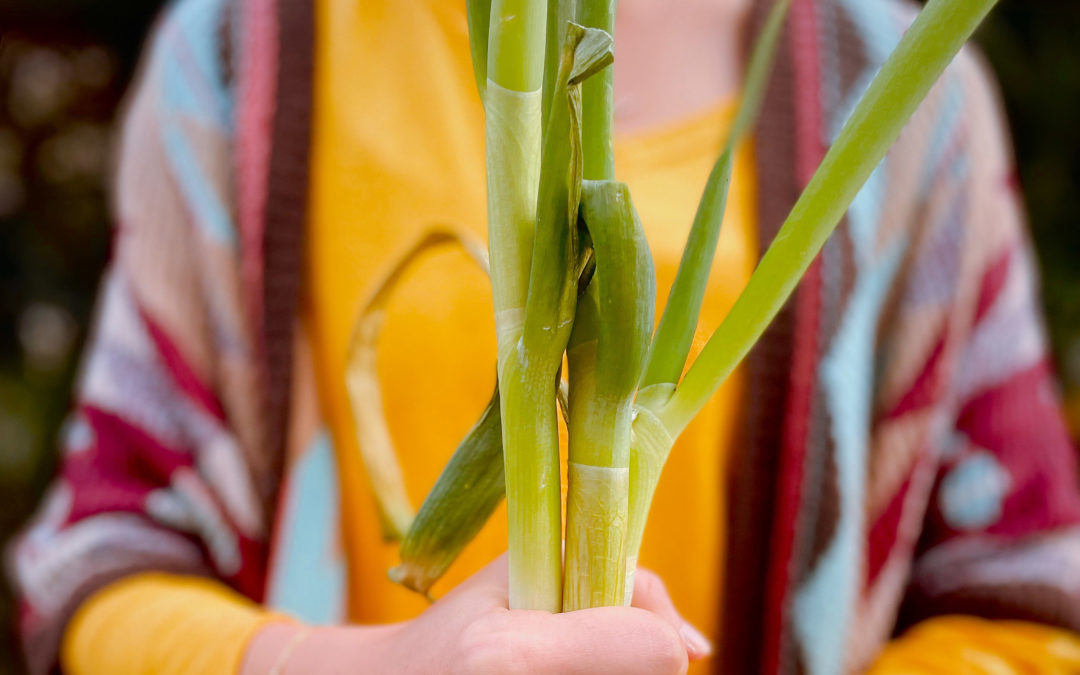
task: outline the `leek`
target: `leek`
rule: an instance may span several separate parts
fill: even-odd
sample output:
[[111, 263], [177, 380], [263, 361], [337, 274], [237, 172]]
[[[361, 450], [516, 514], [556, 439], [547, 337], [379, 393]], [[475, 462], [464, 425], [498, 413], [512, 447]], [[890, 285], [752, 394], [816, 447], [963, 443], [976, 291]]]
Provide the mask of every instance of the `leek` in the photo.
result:
[[[934, 83], [998, 0], [930, 0], [876, 75], [730, 311], [688, 370], [686, 364], [718, 239], [736, 149], [756, 119], [790, 0], [776, 1], [752, 53], [736, 122], [707, 182], [670, 295], [655, 335], [650, 335], [655, 289], [651, 258], [627, 188], [615, 180], [612, 149], [612, 0], [469, 0], [469, 23], [477, 81], [486, 110], [490, 260], [498, 342], [499, 392], [460, 447], [408, 531], [395, 577], [424, 593], [483, 524], [499, 499], [503, 460], [509, 519], [510, 607], [554, 611], [628, 603], [648, 510], [665, 461], [676, 439], [752, 347], [787, 299], [869, 176]], [[565, 568], [563, 564], [556, 399], [569, 421], [569, 468]], [[563, 354], [568, 364], [565, 396], [559, 395]]]
[[582, 298], [567, 352], [569, 368], [569, 455], [564, 607], [568, 610], [619, 604], [623, 601], [630, 481], [630, 446], [634, 395], [651, 336], [655, 297], [655, 276], [649, 247], [625, 185], [614, 181], [585, 181], [582, 218], [587, 225], [595, 257], [595, 273]]
[[498, 352], [503, 446], [508, 504], [510, 599], [512, 608], [559, 610], [561, 597], [561, 516], [557, 426], [554, 411], [554, 369], [548, 374], [543, 363], [529, 359], [521, 350], [535, 223], [540, 168], [542, 97], [547, 6], [540, 0], [492, 0], [490, 11], [485, 95], [488, 191], [489, 245]]

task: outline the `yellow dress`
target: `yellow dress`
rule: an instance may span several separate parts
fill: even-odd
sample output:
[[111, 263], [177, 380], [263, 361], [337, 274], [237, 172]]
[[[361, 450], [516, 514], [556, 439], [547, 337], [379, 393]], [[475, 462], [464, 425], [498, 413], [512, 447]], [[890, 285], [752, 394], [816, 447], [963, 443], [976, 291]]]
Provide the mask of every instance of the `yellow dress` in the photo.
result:
[[[347, 341], [359, 307], [378, 275], [431, 224], [450, 223], [483, 238], [486, 229], [483, 114], [473, 82], [462, 2], [443, 0], [317, 0], [316, 79], [312, 184], [305, 319], [313, 343], [322, 409], [331, 428], [340, 468], [350, 619], [362, 623], [401, 620], [423, 611], [425, 601], [387, 581], [385, 571], [397, 561], [395, 548], [382, 542], [371, 495], [359, 466], [343, 378]], [[491, 393], [495, 359], [494, 330], [488, 281], [460, 252], [440, 252], [423, 259], [394, 294], [381, 340], [379, 366], [391, 434], [402, 455], [410, 496], [418, 504]], [[65, 635], [63, 663], [70, 673], [202, 673], [209, 662], [237, 668], [248, 639], [269, 617], [223, 587], [205, 581], [159, 575], [143, 575], [111, 585], [84, 603]], [[742, 389], [742, 375], [737, 372], [678, 441], [664, 473], [650, 517], [641, 563], [662, 574], [679, 610], [723, 649], [717, 618], [723, 567], [723, 465]], [[617, 175], [629, 184], [654, 253], [661, 304], [670, 287], [701, 190], [731, 121], [733, 103], [728, 101], [667, 126], [616, 139]], [[1057, 673], [1075, 664], [1080, 643], [1069, 634], [1044, 628], [957, 618], [930, 621], [886, 650], [874, 674], [908, 673]], [[757, 261], [752, 149], [740, 148], [729, 203], [700, 326], [703, 337], [721, 320]], [[505, 549], [505, 513], [501, 509], [436, 591], [456, 583]]]

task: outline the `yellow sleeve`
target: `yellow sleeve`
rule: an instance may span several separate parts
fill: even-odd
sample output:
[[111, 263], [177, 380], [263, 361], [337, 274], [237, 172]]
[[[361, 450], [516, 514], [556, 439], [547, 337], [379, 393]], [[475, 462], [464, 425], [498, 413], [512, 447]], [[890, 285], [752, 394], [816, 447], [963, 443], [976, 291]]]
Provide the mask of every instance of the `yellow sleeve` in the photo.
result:
[[889, 644], [869, 671], [867, 675], [1064, 675], [1080, 672], [1080, 636], [1060, 629], [1024, 622], [993, 621], [963, 616], [947, 616], [926, 621], [916, 626], [895, 641]]
[[117, 581], [88, 598], [74, 615], [65, 632], [61, 650], [63, 671], [72, 675], [109, 673], [117, 675], [199, 675], [211, 673], [232, 674], [238, 672], [248, 642], [263, 624], [284, 618], [267, 611], [218, 582], [200, 578], [154, 573], [146, 573]]

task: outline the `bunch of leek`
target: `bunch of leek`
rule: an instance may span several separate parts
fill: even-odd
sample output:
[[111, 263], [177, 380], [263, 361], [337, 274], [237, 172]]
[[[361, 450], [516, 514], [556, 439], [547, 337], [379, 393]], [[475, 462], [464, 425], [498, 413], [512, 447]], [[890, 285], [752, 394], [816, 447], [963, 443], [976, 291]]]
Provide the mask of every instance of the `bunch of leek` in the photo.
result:
[[[734, 129], [707, 182], [665, 310], [654, 334], [655, 283], [650, 253], [626, 185], [615, 180], [612, 150], [614, 0], [468, 0], [470, 39], [477, 83], [486, 111], [490, 272], [498, 342], [498, 389], [414, 518], [380, 416], [372, 353], [378, 323], [367, 313], [357, 332], [349, 374], [357, 420], [370, 422], [360, 440], [390, 537], [402, 537], [401, 564], [390, 572], [393, 579], [425, 594], [490, 515], [506, 491], [509, 519], [510, 607], [556, 611], [628, 603], [648, 510], [663, 466], [675, 440], [760, 337], [928, 91], [997, 0], [930, 0], [872, 81], [727, 316], [683, 376], [724, 212], [735, 147], [754, 123], [790, 0], [776, 0], [752, 53]], [[564, 555], [557, 408], [567, 417], [569, 462]], [[398, 269], [378, 289], [368, 307], [379, 308]], [[430, 236], [410, 257], [430, 244], [461, 239], [444, 233]], [[484, 255], [465, 242], [481, 265]]]

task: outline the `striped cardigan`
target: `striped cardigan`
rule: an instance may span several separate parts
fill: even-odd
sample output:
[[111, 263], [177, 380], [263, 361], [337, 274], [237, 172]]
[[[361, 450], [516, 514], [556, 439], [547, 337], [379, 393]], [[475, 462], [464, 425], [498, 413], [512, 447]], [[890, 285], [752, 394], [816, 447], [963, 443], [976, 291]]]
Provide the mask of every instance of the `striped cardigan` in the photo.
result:
[[[836, 674], [860, 669], [897, 628], [933, 614], [959, 612], [1042, 621], [1080, 630], [1080, 506], [1075, 459], [1059, 410], [1038, 310], [1031, 255], [997, 101], [975, 54], [966, 51], [947, 72], [861, 193], [786, 307], [749, 358], [750, 384], [742, 437], [732, 460], [722, 655], [723, 672]], [[160, 22], [126, 113], [116, 179], [116, 253], [103, 281], [98, 318], [84, 361], [75, 410], [62, 435], [63, 467], [36, 516], [11, 553], [9, 567], [20, 593], [23, 635], [34, 672], [52, 667], [66, 619], [85, 596], [122, 575], [151, 569], [216, 576], [257, 601], [264, 593], [280, 484], [290, 447], [307, 442], [315, 424], [298, 403], [314, 397], [296, 327], [307, 189], [312, 77], [313, 3], [303, 0], [182, 0]], [[796, 0], [757, 136], [760, 238], [764, 250], [866, 84], [911, 19], [911, 9], [885, 0]]]

